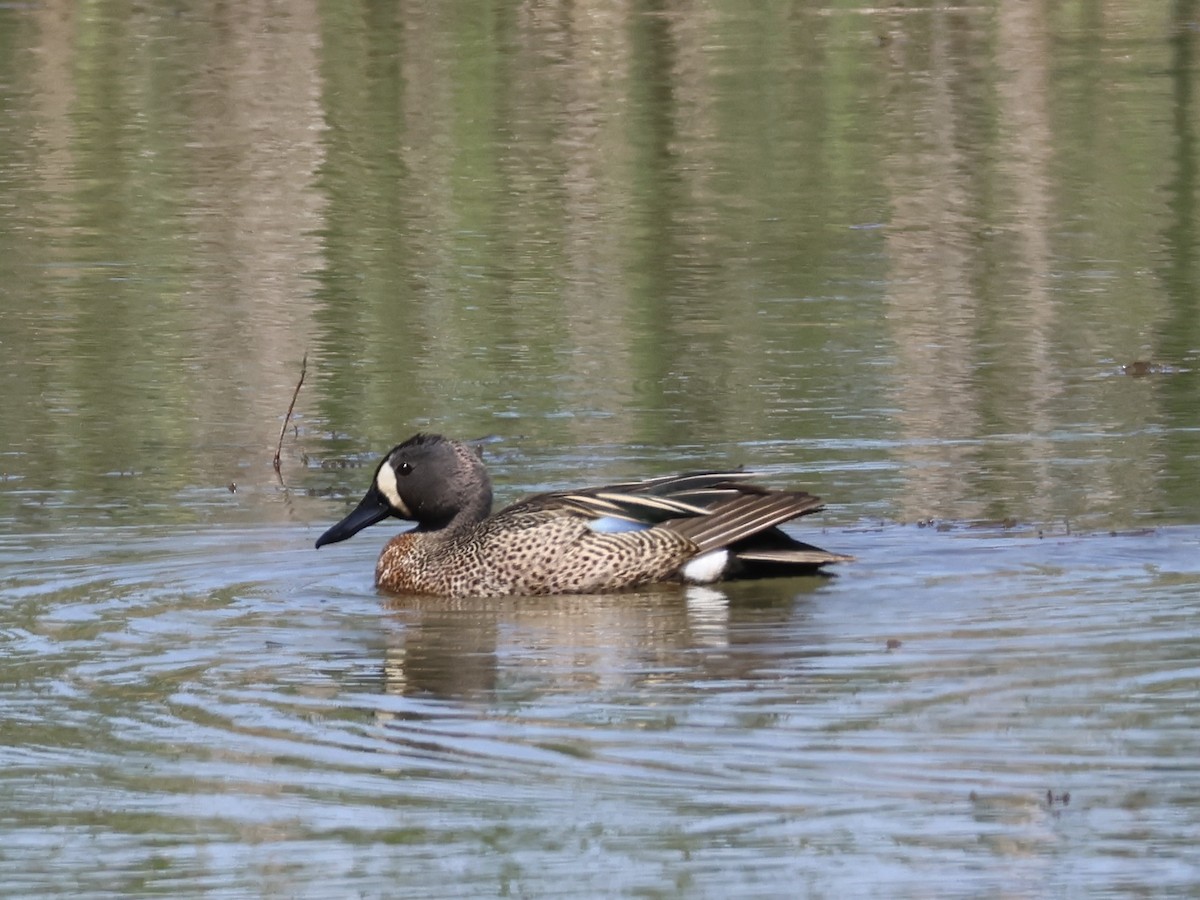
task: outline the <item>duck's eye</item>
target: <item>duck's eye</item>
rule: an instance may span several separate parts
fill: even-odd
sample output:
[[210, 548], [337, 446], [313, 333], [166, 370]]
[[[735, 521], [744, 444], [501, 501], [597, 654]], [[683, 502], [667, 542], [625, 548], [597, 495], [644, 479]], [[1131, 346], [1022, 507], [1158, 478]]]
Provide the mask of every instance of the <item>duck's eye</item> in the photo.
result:
[[413, 467], [407, 462], [401, 462], [396, 468], [397, 473], [402, 476], [406, 476], [412, 472]]

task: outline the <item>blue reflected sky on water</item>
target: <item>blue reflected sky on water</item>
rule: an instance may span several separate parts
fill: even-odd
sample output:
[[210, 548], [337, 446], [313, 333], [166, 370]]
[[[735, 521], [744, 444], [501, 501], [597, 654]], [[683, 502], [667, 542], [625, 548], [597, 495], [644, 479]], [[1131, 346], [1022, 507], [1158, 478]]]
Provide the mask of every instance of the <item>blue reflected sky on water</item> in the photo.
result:
[[[907, 893], [941, 883], [947, 892], [1108, 888], [1114, 876], [1159, 889], [1184, 888], [1196, 878], [1185, 822], [1194, 814], [1193, 703], [1197, 532], [1193, 527], [1123, 535], [1044, 535], [890, 526], [871, 530], [830, 529], [823, 538], [861, 556], [838, 577], [689, 591], [646, 591], [617, 596], [476, 601], [382, 600], [369, 589], [370, 545], [337, 557], [297, 548], [298, 528], [204, 529], [185, 536], [105, 529], [76, 535], [111, 564], [82, 566], [60, 542], [38, 542], [45, 557], [33, 566], [21, 541], [0, 546], [6, 572], [22, 560], [23, 582], [4, 585], [22, 616], [7, 628], [9, 671], [24, 670], [28, 686], [5, 703], [20, 740], [6, 751], [6, 780], [18, 813], [6, 854], [27, 890], [165, 888], [358, 890], [416, 895], [446, 877], [468, 892], [625, 893], [646, 890], [713, 895], [735, 889], [772, 896], [801, 880], [814, 891], [859, 891], [881, 882]], [[94, 869], [96, 847], [109, 847], [115, 864]]]

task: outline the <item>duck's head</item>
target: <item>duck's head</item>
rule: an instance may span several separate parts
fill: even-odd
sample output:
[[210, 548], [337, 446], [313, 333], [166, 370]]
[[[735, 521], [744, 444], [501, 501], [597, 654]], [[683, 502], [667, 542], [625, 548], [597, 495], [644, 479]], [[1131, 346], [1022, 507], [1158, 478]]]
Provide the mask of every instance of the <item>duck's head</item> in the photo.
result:
[[490, 479], [476, 451], [468, 445], [433, 434], [418, 434], [393, 448], [385, 457], [376, 470], [370, 487], [356, 508], [317, 539], [316, 547], [345, 540], [362, 530], [389, 517], [417, 522], [420, 528], [428, 530], [444, 528], [453, 524], [473, 524], [490, 514], [492, 498]]

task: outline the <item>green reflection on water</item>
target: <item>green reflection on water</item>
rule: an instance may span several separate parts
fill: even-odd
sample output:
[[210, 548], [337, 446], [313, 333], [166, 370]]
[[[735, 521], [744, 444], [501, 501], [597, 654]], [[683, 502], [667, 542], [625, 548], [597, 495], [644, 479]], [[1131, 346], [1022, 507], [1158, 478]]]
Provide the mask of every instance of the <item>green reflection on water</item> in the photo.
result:
[[[1037, 5], [925, 10], [899, 15], [715, 3], [682, 15], [655, 4], [551, 11], [501, 4], [419, 7], [325, 3], [276, 9], [132, 9], [116, 3], [5, 9], [0, 77], [10, 86], [0, 133], [0, 413], [7, 432], [0, 497], [6, 514], [56, 503], [132, 521], [223, 515], [219, 492], [234, 482], [276, 502], [268, 461], [304, 352], [313, 360], [285, 457], [291, 487], [329, 486], [340, 479], [316, 468], [329, 457], [377, 451], [423, 426], [469, 437], [497, 433], [540, 458], [637, 448], [641, 470], [726, 462], [820, 470], [841, 501], [895, 517], [1196, 519], [1200, 490], [1186, 474], [1196, 453], [1195, 181], [1193, 4], [1176, 6], [1172, 30], [1134, 5], [1103, 22]], [[1168, 366], [1155, 378], [1126, 378], [1119, 366], [1142, 358]], [[1138, 65], [1112, 64], [1135, 47]], [[182, 491], [206, 499], [181, 510]]]

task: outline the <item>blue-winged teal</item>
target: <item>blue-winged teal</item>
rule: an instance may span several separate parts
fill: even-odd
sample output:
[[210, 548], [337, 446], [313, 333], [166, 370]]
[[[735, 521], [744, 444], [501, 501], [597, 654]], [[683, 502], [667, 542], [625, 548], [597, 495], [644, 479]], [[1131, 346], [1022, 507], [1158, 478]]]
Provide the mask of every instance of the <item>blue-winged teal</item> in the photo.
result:
[[436, 435], [419, 434], [390, 450], [377, 469], [371, 486], [355, 510], [317, 539], [316, 547], [341, 541], [390, 516], [417, 522], [417, 527], [392, 539], [383, 550], [376, 568], [376, 585], [393, 592], [454, 596], [484, 596], [606, 592], [665, 580], [707, 584], [724, 578], [811, 574], [826, 564], [850, 559], [792, 539], [777, 526], [822, 508], [821, 499], [800, 491], [774, 491], [746, 482], [751, 473], [735, 471], [693, 473], [584, 489], [540, 494], [516, 503], [493, 515], [490, 478], [477, 452], [468, 445]]

